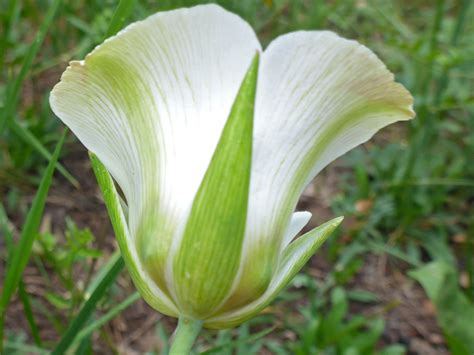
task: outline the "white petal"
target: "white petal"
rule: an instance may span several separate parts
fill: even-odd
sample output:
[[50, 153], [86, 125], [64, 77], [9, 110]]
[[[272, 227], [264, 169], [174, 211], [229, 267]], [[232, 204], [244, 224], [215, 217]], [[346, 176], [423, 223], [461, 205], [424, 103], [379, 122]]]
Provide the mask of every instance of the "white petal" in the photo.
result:
[[379, 59], [367, 48], [354, 41], [344, 39], [331, 32], [296, 32], [276, 38], [265, 51], [261, 58], [255, 113], [254, 140], [250, 196], [245, 247], [245, 265], [241, 275], [240, 285], [236, 287], [236, 296], [241, 297], [242, 290], [251, 295], [249, 288], [254, 287], [257, 293], [264, 290], [279, 258], [278, 251], [272, 245], [281, 245], [284, 232], [300, 195], [307, 184], [322, 168], [341, 155], [372, 137], [381, 128], [396, 121], [413, 118], [412, 97], [401, 85], [394, 82], [393, 76]]
[[285, 249], [295, 237], [307, 224], [311, 218], [312, 214], [306, 210], [302, 212], [295, 212], [292, 216], [290, 223], [287, 230], [284, 235], [282, 243], [281, 250]]
[[102, 192], [109, 215], [121, 252], [123, 258], [132, 279], [135, 285], [144, 299], [155, 309], [165, 314], [176, 317], [179, 316], [179, 312], [175, 304], [161, 288], [152, 281], [141, 263], [127, 224], [125, 211], [126, 207], [117, 192], [113, 179], [104, 166], [95, 155], [90, 154], [91, 162], [93, 169]]
[[72, 130], [87, 148], [97, 155], [123, 190], [129, 207], [129, 225], [142, 259], [154, 272], [153, 278], [165, 288], [162, 272], [177, 225], [184, 221], [219, 138], [242, 80], [255, 54], [261, 47], [252, 29], [243, 20], [215, 5], [205, 5], [192, 8], [158, 13], [140, 22], [134, 23], [98, 47], [81, 62], [72, 62], [53, 91], [50, 99], [53, 110]]

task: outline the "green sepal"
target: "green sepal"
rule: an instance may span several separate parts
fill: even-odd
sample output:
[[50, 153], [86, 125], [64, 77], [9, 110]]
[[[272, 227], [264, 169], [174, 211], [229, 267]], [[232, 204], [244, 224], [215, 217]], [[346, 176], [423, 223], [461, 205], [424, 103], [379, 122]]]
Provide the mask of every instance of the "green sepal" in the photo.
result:
[[342, 221], [344, 217], [337, 217], [327, 222], [308, 232], [294, 241], [284, 250], [280, 260], [279, 265], [269, 286], [265, 293], [257, 300], [247, 305], [236, 310], [219, 314], [205, 321], [204, 325], [206, 328], [219, 329], [234, 327], [255, 316], [270, 304], [275, 298], [288, 284], [320, 247], [329, 237], [339, 225]]
[[248, 204], [252, 153], [254, 106], [257, 82], [259, 57], [257, 53], [252, 62], [241, 85], [213, 156], [194, 200], [181, 242], [173, 260], [174, 287], [180, 307], [188, 316], [203, 319], [213, 313], [228, 296], [239, 268], [245, 231]]
[[169, 316], [178, 317], [178, 311], [173, 303], [158, 287], [147, 274], [140, 264], [138, 257], [133, 251], [134, 244], [131, 240], [124, 212], [121, 205], [123, 203], [117, 191], [112, 178], [105, 167], [95, 154], [89, 152], [90, 161], [103, 197], [119, 246], [120, 250], [126, 266], [137, 289], [148, 304], [160, 312]]

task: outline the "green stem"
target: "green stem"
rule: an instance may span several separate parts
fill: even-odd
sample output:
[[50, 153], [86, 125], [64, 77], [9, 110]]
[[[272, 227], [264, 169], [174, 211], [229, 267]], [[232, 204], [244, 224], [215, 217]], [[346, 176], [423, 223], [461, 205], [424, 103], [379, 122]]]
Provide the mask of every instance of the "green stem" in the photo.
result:
[[178, 323], [178, 325], [175, 331], [173, 343], [170, 350], [169, 355], [185, 355], [190, 354], [191, 349], [202, 327], [202, 321], [189, 319], [190, 318], [180, 317]]

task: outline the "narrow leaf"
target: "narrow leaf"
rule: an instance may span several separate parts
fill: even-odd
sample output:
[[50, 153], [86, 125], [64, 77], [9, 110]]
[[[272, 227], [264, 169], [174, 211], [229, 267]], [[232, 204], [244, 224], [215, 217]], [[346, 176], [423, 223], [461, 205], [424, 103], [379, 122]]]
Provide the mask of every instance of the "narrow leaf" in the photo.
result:
[[25, 316], [27, 320], [35, 343], [38, 347], [42, 347], [42, 343], [41, 338], [39, 334], [39, 329], [36, 322], [32, 311], [31, 304], [30, 299], [29, 301], [29, 296], [25, 288], [23, 281], [20, 281], [19, 286], [19, 296], [22, 302]]
[[0, 231], [4, 238], [7, 256], [6, 264], [6, 268], [8, 268], [8, 265], [11, 259], [9, 256], [12, 255], [13, 250], [14, 246], [13, 241], [13, 236], [11, 231], [9, 227], [9, 220], [6, 214], [5, 208], [4, 207], [2, 203], [0, 201]]
[[[47, 150], [44, 146], [27, 128], [22, 126], [15, 120], [12, 120], [8, 122], [10, 130], [16, 135], [27, 144], [29, 145], [47, 160], [50, 161], [52, 157], [51, 153]], [[57, 163], [56, 169], [76, 188], [79, 188], [79, 183], [65, 168], [61, 163]]]
[[124, 25], [127, 19], [131, 14], [133, 10], [135, 4], [135, 0], [120, 0], [119, 4], [117, 7], [111, 20], [107, 31], [105, 35], [105, 39], [109, 37], [116, 34]]
[[104, 315], [84, 328], [78, 333], [76, 337], [76, 342], [83, 339], [90, 335], [95, 331], [115, 317], [125, 309], [134, 303], [141, 298], [140, 294], [137, 292], [135, 292], [109, 311]]
[[95, 310], [97, 304], [108, 290], [124, 267], [123, 259], [120, 256], [115, 262], [97, 285], [97, 286], [91, 294], [88, 300], [84, 303], [76, 317], [71, 321], [69, 327], [63, 335], [55, 348], [52, 352], [53, 355], [60, 355], [64, 354], [74, 341], [79, 332], [87, 322], [92, 314]]

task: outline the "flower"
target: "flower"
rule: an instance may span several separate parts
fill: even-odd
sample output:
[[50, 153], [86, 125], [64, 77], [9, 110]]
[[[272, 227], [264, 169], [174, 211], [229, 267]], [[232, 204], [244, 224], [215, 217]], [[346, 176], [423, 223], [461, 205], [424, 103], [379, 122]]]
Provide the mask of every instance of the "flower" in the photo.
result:
[[[118, 241], [127, 266], [138, 289], [149, 304], [164, 314], [203, 320], [206, 327], [215, 328], [234, 326], [253, 316], [268, 305], [337, 226], [342, 218], [332, 220], [292, 241], [294, 236], [309, 222], [310, 212], [294, 212], [300, 193], [317, 173], [336, 158], [367, 140], [381, 128], [391, 123], [413, 118], [412, 97], [368, 48], [327, 31], [294, 32], [278, 37], [264, 51], [251, 27], [239, 17], [215, 5], [204, 5], [191, 8], [159, 13], [129, 26], [96, 48], [82, 61], [72, 61], [51, 93], [50, 104], [55, 113], [106, 168], [123, 192], [128, 209], [111, 214], [119, 225]], [[113, 189], [104, 193], [117, 207], [119, 198]]]

